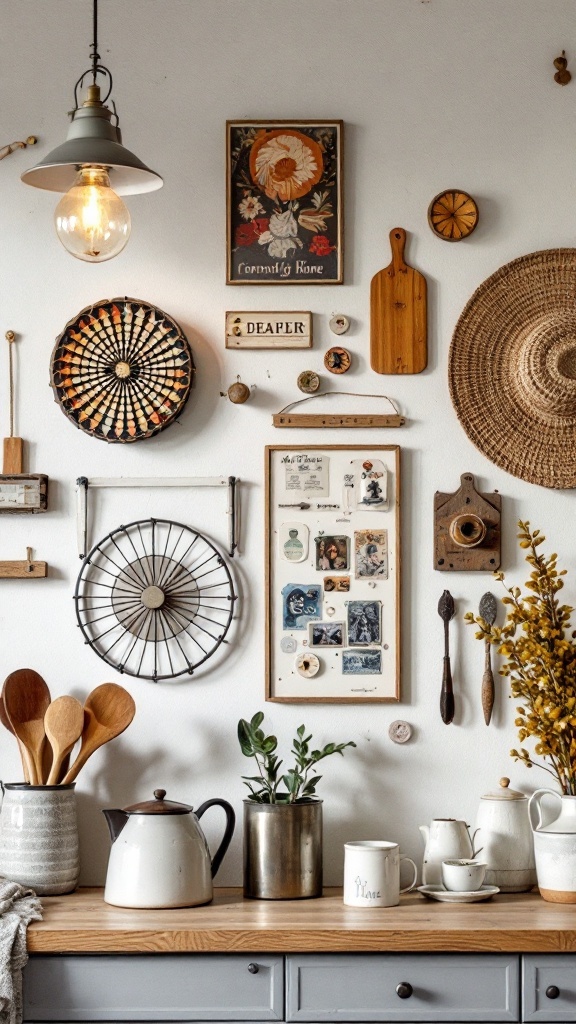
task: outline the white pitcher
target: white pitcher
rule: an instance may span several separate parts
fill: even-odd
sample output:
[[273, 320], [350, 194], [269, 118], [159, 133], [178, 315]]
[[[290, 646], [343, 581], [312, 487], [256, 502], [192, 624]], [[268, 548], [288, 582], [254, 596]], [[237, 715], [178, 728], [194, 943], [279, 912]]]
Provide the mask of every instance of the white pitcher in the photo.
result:
[[443, 860], [452, 859], [470, 859], [473, 855], [473, 845], [468, 831], [468, 827], [465, 821], [454, 819], [433, 819], [430, 826], [424, 825], [419, 826], [425, 845], [422, 873], [422, 880], [424, 885], [442, 885], [441, 866]]
[[[555, 790], [539, 789], [531, 797], [529, 803], [529, 811], [532, 822], [537, 879], [542, 898], [550, 902], [565, 903], [576, 903], [576, 796], [562, 795]], [[544, 825], [541, 804], [544, 795], [554, 796], [560, 802], [556, 810], [560, 812], [552, 821]]]

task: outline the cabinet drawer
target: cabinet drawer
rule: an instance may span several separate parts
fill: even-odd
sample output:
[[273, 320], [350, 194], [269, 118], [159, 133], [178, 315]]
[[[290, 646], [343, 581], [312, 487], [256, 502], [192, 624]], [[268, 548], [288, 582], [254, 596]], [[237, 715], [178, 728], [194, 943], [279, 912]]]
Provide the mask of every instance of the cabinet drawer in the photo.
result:
[[[505, 954], [491, 955], [448, 954], [441, 955], [384, 954], [330, 955], [292, 955], [287, 958], [287, 1021], [349, 1021], [353, 1022], [396, 1021], [412, 1022], [519, 1021], [519, 957]], [[402, 982], [406, 987], [407, 998], [401, 998], [396, 989]]]
[[[524, 956], [522, 965], [524, 998], [523, 1003], [523, 1020], [527, 1022], [547, 1022], [576, 1021], [576, 955], [539, 954]], [[550, 996], [546, 993], [552, 989]]]
[[156, 1021], [175, 1020], [206, 1021], [229, 1020], [271, 1021], [283, 1019], [283, 959], [279, 956], [202, 954], [198, 955], [104, 955], [78, 956], [32, 956], [24, 972], [24, 1021]]

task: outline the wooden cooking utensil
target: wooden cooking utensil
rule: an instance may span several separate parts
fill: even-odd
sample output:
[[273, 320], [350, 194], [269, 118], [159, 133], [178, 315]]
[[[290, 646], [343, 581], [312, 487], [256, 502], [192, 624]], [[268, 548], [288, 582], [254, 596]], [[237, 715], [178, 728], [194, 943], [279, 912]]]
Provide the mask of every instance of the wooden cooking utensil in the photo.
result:
[[[494, 702], [495, 688], [491, 662], [491, 642], [485, 641], [485, 666], [482, 681], [482, 704], [486, 725], [490, 725]], [[494, 624], [497, 614], [497, 599], [492, 593], [488, 592], [481, 597], [479, 604], [479, 615], [490, 627]]]
[[72, 765], [64, 777], [63, 785], [74, 781], [83, 766], [94, 751], [123, 732], [131, 722], [135, 713], [135, 706], [132, 696], [122, 687], [113, 683], [104, 683], [94, 689], [88, 696], [84, 705], [84, 726], [80, 751]]
[[370, 306], [371, 328], [371, 367], [376, 372], [384, 374], [414, 374], [423, 371], [427, 364], [427, 291], [426, 280], [422, 274], [407, 265], [404, 260], [406, 233], [403, 228], [394, 228], [390, 234], [393, 261], [373, 277], [371, 284]]
[[44, 715], [50, 703], [50, 692], [43, 678], [35, 670], [21, 669], [10, 674], [4, 682], [2, 694], [6, 713], [16, 735], [24, 749], [31, 785], [43, 785], [44, 778], [42, 758], [45, 745]]
[[438, 606], [438, 612], [444, 623], [444, 635], [445, 647], [443, 665], [443, 676], [440, 702], [441, 716], [444, 723], [449, 725], [453, 720], [455, 710], [449, 650], [449, 623], [455, 612], [455, 607], [453, 598], [449, 591], [445, 590], [440, 598]]
[[5, 710], [3, 698], [4, 697], [0, 696], [0, 722], [15, 738], [17, 743], [21, 758], [24, 777], [24, 782], [30, 782], [29, 777], [26, 756], [20, 741], [15, 735], [14, 730]]
[[71, 696], [62, 696], [55, 699], [47, 708], [44, 718], [45, 732], [53, 752], [52, 766], [47, 779], [47, 785], [57, 785], [62, 764], [82, 734], [84, 725], [84, 709], [81, 703], [75, 698]]

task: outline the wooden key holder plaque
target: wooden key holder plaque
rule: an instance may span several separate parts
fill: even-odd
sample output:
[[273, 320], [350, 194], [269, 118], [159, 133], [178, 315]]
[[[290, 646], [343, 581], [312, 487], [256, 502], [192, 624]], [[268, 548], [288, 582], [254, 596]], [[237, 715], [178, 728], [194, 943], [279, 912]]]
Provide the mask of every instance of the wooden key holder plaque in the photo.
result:
[[434, 568], [440, 571], [495, 571], [501, 566], [501, 509], [502, 497], [498, 492], [482, 493], [476, 490], [472, 473], [463, 473], [461, 477], [461, 486], [454, 494], [436, 492], [434, 500]]
[[22, 438], [14, 436], [14, 399], [12, 351], [16, 336], [13, 331], [7, 331], [5, 336], [9, 346], [10, 423], [10, 436], [3, 439], [3, 468], [0, 477], [0, 514], [38, 513], [46, 511], [48, 494], [48, 477], [43, 474], [27, 474], [23, 472], [23, 453], [24, 443]]

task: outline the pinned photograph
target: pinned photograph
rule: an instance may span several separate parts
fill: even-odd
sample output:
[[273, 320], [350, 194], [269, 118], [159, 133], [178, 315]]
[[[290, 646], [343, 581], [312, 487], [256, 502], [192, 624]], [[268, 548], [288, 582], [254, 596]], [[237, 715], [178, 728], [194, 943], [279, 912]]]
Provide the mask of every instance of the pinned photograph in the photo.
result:
[[380, 650], [371, 649], [365, 650], [358, 650], [345, 650], [342, 654], [342, 671], [343, 675], [369, 675], [380, 674], [382, 670], [382, 654]]
[[388, 552], [387, 531], [356, 531], [354, 535], [355, 545], [355, 575], [356, 579], [373, 578], [388, 579]]
[[347, 608], [347, 620], [348, 642], [350, 646], [378, 645], [382, 643], [381, 630], [381, 601], [358, 600], [349, 602]]
[[307, 559], [309, 543], [309, 528], [306, 524], [298, 522], [287, 522], [280, 525], [279, 530], [279, 548], [281, 557], [286, 560], [295, 563], [301, 562]]
[[316, 554], [316, 569], [321, 571], [332, 570], [346, 570], [350, 568], [349, 559], [350, 559], [349, 550], [350, 542], [348, 537], [343, 535], [329, 536], [322, 535], [315, 538]]
[[348, 593], [350, 589], [350, 576], [328, 576], [323, 579], [323, 584], [325, 593]]
[[344, 644], [344, 634], [345, 624], [341, 621], [334, 622], [330, 621], [321, 621], [317, 622], [311, 622], [309, 626], [309, 643], [311, 647], [342, 647]]
[[282, 589], [283, 605], [283, 626], [284, 630], [295, 629], [305, 629], [311, 620], [319, 619], [321, 613], [322, 589], [320, 585], [288, 584]]

